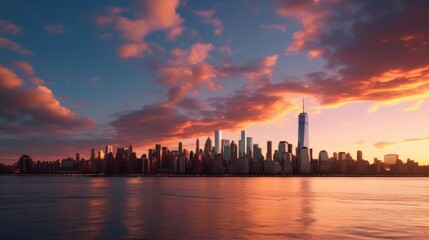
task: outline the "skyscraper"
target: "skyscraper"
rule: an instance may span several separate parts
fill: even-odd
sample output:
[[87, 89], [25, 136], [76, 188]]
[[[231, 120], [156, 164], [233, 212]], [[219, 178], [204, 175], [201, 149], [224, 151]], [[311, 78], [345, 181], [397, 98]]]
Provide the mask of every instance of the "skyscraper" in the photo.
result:
[[105, 154], [107, 155], [111, 153], [113, 153], [113, 146], [109, 145], [106, 145], [105, 150]]
[[305, 147], [309, 149], [309, 137], [308, 120], [308, 116], [306, 112], [304, 110], [304, 98], [303, 100], [303, 104], [302, 113], [299, 114], [299, 119], [298, 138], [298, 152], [300, 152], [300, 149]]
[[222, 150], [221, 147], [222, 131], [220, 130], [216, 130], [215, 133], [215, 154], [220, 154]]
[[237, 145], [233, 140], [230, 145], [230, 161], [235, 162], [237, 159]]
[[272, 141], [267, 141], [267, 153], [266, 160], [268, 161], [272, 161], [272, 155], [273, 157], [272, 148]]
[[183, 146], [182, 142], [179, 142], [178, 147], [178, 153], [180, 157], [183, 153]]
[[303, 173], [309, 173], [311, 172], [311, 168], [309, 152], [307, 147], [302, 147], [300, 151], [300, 172]]
[[239, 148], [239, 154], [240, 158], [245, 156], [246, 150], [246, 130], [242, 130], [241, 133], [241, 138]]
[[253, 158], [253, 138], [251, 137], [247, 137], [247, 141], [246, 146], [247, 144], [246, 153], [249, 158]]
[[221, 146], [223, 157], [224, 162], [228, 165], [231, 157], [230, 142], [229, 140], [223, 139], [222, 138], [221, 144], [222, 142]]
[[357, 161], [362, 161], [363, 159], [363, 154], [361, 150], [358, 150], [357, 153]]
[[200, 151], [199, 140], [197, 137], [196, 142], [196, 151], [195, 152], [196, 156], [198, 156]]

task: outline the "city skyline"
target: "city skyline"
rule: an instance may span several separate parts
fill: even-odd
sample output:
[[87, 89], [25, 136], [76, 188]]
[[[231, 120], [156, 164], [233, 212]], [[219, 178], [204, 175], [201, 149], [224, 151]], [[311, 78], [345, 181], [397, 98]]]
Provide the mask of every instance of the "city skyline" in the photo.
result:
[[[258, 143], [263, 153], [267, 153], [267, 141], [271, 141], [271, 156], [280, 141], [299, 143], [297, 115], [304, 112], [302, 102], [305, 97], [304, 122], [310, 122], [302, 138], [316, 154], [325, 149], [330, 157], [333, 152], [354, 152], [361, 150], [365, 159], [382, 158], [386, 154], [395, 154], [429, 165], [427, 124], [429, 120], [429, 33], [427, 28], [429, 4], [422, 1], [288, 1], [196, 1], [162, 0], [156, 1], [134, 1], [115, 3], [99, 1], [93, 3], [44, 1], [2, 1], [0, 7], [0, 163], [13, 164], [21, 154], [28, 154], [37, 159], [50, 161], [77, 153], [86, 158], [90, 157], [90, 148], [104, 149], [107, 144], [115, 147], [132, 145], [139, 156], [157, 144], [175, 149], [180, 141], [183, 149], [194, 149], [197, 137], [202, 148], [208, 136], [218, 153], [221, 146], [236, 144], [238, 154], [251, 153], [253, 149], [247, 145]], [[215, 130], [221, 130], [216, 138]]]

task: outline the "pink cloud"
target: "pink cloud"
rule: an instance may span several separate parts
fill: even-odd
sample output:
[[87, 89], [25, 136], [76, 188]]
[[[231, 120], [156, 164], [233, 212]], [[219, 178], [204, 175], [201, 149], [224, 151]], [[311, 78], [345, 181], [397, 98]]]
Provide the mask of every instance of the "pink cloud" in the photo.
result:
[[0, 36], [0, 48], [4, 48], [9, 50], [12, 51], [17, 52], [24, 55], [32, 55], [32, 52], [24, 48], [19, 44], [14, 42], [13, 41], [6, 38]]
[[43, 80], [36, 75], [34, 69], [28, 62], [20, 61], [15, 61], [17, 62], [13, 62], [13, 65], [20, 70], [25, 73], [34, 84], [39, 85], [43, 85], [45, 84]]
[[229, 56], [233, 55], [232, 54], [232, 50], [230, 45], [231, 41], [227, 41], [224, 45], [218, 48], [219, 52], [223, 53]]
[[[79, 118], [76, 113], [65, 107], [57, 100], [50, 89], [45, 86], [25, 87], [22, 80], [11, 70], [3, 66], [0, 66], [0, 119], [2, 119], [0, 126], [0, 131], [16, 134], [18, 133], [27, 134], [46, 132], [56, 133], [88, 129], [94, 127], [94, 120], [87, 118]], [[21, 64], [30, 74], [32, 70], [25, 64]]]
[[146, 43], [128, 43], [120, 46], [117, 50], [117, 54], [122, 58], [127, 58], [142, 57], [144, 52], [146, 52], [150, 51], [150, 49]]
[[107, 7], [107, 13], [111, 15], [119, 15], [128, 11], [128, 9], [126, 8], [120, 7], [116, 7], [111, 6]]
[[150, 45], [146, 41], [146, 36], [152, 32], [161, 31], [165, 31], [168, 40], [173, 40], [182, 34], [184, 29], [181, 25], [184, 20], [177, 14], [176, 10], [179, 6], [179, 1], [177, 0], [169, 1], [171, 0], [149, 1], [139, 1], [135, 10], [137, 16], [134, 20], [120, 15], [124, 12], [123, 9], [111, 8], [107, 10], [109, 15], [105, 16], [98, 16], [96, 19], [96, 23], [100, 26], [112, 25], [114, 29], [118, 32], [125, 43], [118, 48], [117, 52], [120, 57], [127, 58], [142, 57], [146, 53], [150, 52]]
[[0, 66], [0, 88], [5, 89], [9, 89], [18, 87], [22, 85], [23, 84], [21, 80], [14, 72], [7, 68]]
[[198, 43], [194, 43], [189, 50], [176, 48], [172, 50], [165, 63], [155, 62], [149, 66], [156, 72], [156, 80], [168, 86], [167, 96], [168, 96], [167, 104], [175, 104], [181, 100], [186, 94], [192, 93], [196, 93], [201, 86], [205, 86], [209, 90], [218, 90], [223, 88], [217, 83], [217, 79], [227, 79], [233, 77], [244, 77], [256, 85], [261, 85], [271, 80], [271, 74], [277, 59], [277, 55], [269, 56], [265, 58], [252, 61], [242, 66], [236, 66], [229, 63], [218, 66], [210, 64], [206, 62], [210, 51], [214, 49], [213, 44]]
[[224, 28], [222, 23], [219, 19], [214, 17], [215, 11], [216, 13], [216, 8], [212, 8], [212, 9], [196, 11], [196, 15], [200, 17], [203, 21], [204, 23], [208, 25], [212, 25], [214, 28], [214, 34], [216, 35], [220, 35], [223, 31]]
[[208, 44], [196, 43], [191, 47], [191, 51], [188, 57], [188, 62], [191, 64], [195, 64], [203, 62], [209, 56], [208, 53], [214, 48], [212, 44]]
[[65, 32], [65, 28], [64, 25], [60, 24], [55, 24], [49, 23], [51, 24], [46, 24], [43, 28], [45, 31], [50, 33], [57, 34], [63, 34]]
[[0, 34], [7, 34], [16, 35], [21, 33], [22, 32], [21, 28], [20, 28], [14, 24], [5, 20], [1, 19], [0, 20]]

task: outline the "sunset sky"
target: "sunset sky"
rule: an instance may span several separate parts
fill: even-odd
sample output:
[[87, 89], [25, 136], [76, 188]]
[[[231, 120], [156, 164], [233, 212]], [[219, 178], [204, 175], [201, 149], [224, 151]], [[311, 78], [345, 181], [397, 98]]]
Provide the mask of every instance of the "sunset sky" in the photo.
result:
[[410, 158], [422, 164], [429, 163], [429, 1], [411, 0], [364, 0], [348, 1], [328, 0], [256, 1], [251, 0], [221, 1], [160, 0], [148, 1], [22, 1], [2, 0], [0, 6], [0, 162], [10, 164], [16, 162], [22, 154], [29, 154], [36, 160], [53, 160], [73, 156], [78, 152], [87, 159], [91, 148], [103, 149], [106, 144], [124, 148], [133, 143], [139, 156], [158, 143], [177, 150], [177, 142], [182, 141], [187, 149], [194, 150], [196, 137], [203, 143], [217, 129], [223, 130], [223, 137], [238, 142], [240, 129], [245, 129], [263, 149], [265, 155], [266, 140], [271, 140], [276, 148], [279, 141], [285, 140], [296, 146], [302, 97], [305, 97], [305, 108], [309, 115], [310, 144], [316, 155], [323, 149], [330, 154], [341, 151], [350, 152], [354, 158], [357, 150], [362, 150], [365, 159], [373, 161], [374, 156], [382, 159], [384, 154], [395, 153], [403, 160]]

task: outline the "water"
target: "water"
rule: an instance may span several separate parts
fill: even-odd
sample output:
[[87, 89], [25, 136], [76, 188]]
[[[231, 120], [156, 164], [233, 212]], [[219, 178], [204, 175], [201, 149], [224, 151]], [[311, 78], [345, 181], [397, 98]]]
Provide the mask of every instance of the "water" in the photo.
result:
[[0, 181], [0, 239], [207, 239], [269, 239], [288, 238], [311, 239], [370, 239], [374, 238], [387, 239], [429, 239], [429, 178], [267, 178], [238, 177], [210, 178], [186, 177], [129, 177], [96, 178], [92, 177], [41, 177], [1, 176]]

